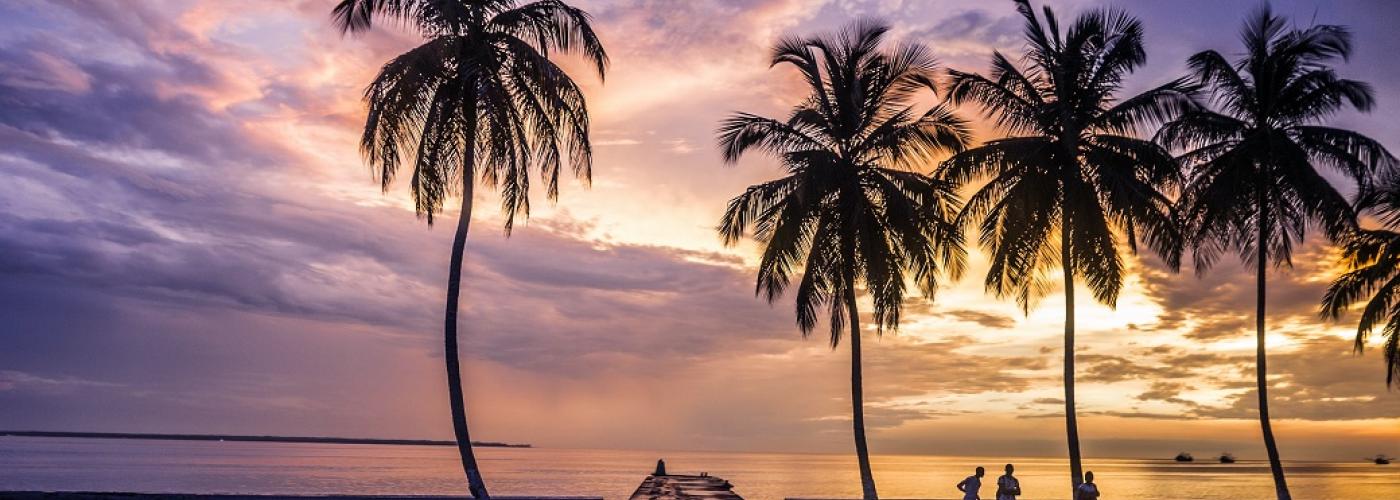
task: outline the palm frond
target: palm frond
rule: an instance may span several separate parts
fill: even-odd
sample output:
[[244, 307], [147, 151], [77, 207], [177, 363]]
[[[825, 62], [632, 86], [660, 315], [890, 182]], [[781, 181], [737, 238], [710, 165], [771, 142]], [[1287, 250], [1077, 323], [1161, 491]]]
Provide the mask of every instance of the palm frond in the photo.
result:
[[828, 36], [783, 38], [774, 48], [772, 64], [793, 66], [805, 79], [809, 92], [784, 121], [741, 112], [722, 121], [715, 135], [725, 163], [733, 164], [749, 151], [759, 150], [781, 161], [788, 176], [752, 187], [731, 201], [717, 229], [726, 244], [734, 244], [747, 234], [765, 246], [757, 272], [756, 293], [774, 302], [800, 273], [795, 292], [797, 324], [804, 337], [812, 333], [824, 311], [833, 348], [846, 336], [846, 323], [859, 321], [853, 299], [862, 287], [872, 301], [877, 333], [897, 329], [910, 277], [930, 297], [943, 274], [957, 275], [965, 264], [961, 230], [952, 223], [958, 201], [953, 188], [914, 170], [940, 153], [962, 151], [971, 140], [967, 124], [941, 103], [919, 110], [925, 94], [937, 93], [933, 75], [937, 67], [928, 49], [914, 43], [881, 49], [889, 27], [864, 20]]
[[583, 93], [569, 75], [549, 58], [554, 53], [577, 53], [595, 65], [601, 76], [608, 60], [585, 12], [557, 0], [544, 0], [517, 7], [516, 0], [342, 0], [332, 11], [333, 20], [347, 34], [371, 29], [378, 18], [416, 26], [428, 41], [387, 63], [364, 92], [369, 111], [360, 148], [386, 191], [402, 165], [413, 165], [411, 187], [417, 211], [431, 223], [446, 199], [468, 182], [480, 182], [500, 190], [505, 232], [509, 233], [517, 217], [529, 217], [532, 169], [545, 184], [546, 196], [551, 202], [557, 200], [560, 170], [567, 162], [575, 175], [586, 182], [591, 178], [592, 152], [588, 134], [589, 118]]

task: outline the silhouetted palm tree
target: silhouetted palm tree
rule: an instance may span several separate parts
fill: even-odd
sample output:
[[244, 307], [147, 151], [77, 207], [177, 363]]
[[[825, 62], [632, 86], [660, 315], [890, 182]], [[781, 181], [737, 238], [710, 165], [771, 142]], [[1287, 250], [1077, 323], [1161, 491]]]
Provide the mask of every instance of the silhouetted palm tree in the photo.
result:
[[557, 0], [546, 0], [520, 5], [514, 0], [342, 0], [333, 10], [334, 21], [344, 34], [367, 31], [378, 18], [415, 28], [428, 41], [386, 63], [364, 93], [369, 112], [360, 148], [387, 191], [401, 165], [412, 167], [411, 190], [417, 212], [431, 224], [447, 198], [459, 193], [462, 205], [451, 254], [445, 318], [445, 357], [454, 432], [472, 496], [489, 497], [472, 452], [462, 393], [457, 341], [457, 319], [463, 252], [469, 227], [475, 180], [500, 190], [507, 235], [516, 215], [529, 216], [530, 168], [537, 168], [552, 202], [557, 196], [559, 171], [566, 161], [576, 176], [587, 181], [591, 175], [591, 151], [588, 133], [589, 121], [583, 93], [567, 74], [548, 58], [554, 52], [575, 52], [586, 58], [602, 77], [608, 60], [585, 12]]
[[1074, 280], [1080, 277], [1100, 303], [1115, 305], [1126, 269], [1118, 248], [1121, 237], [1135, 253], [1139, 236], [1174, 269], [1179, 262], [1180, 235], [1172, 202], [1163, 192], [1180, 185], [1179, 164], [1160, 146], [1134, 136], [1138, 128], [1165, 119], [1193, 106], [1190, 87], [1179, 79], [1123, 100], [1117, 96], [1124, 78], [1145, 61], [1141, 22], [1119, 10], [1093, 10], [1078, 17], [1063, 34], [1054, 12], [1046, 7], [1043, 24], [1026, 0], [1016, 2], [1025, 22], [1027, 70], [1023, 70], [1000, 53], [994, 53], [988, 76], [952, 71], [952, 101], [977, 103], [1009, 136], [953, 156], [942, 165], [939, 176], [957, 185], [989, 178], [968, 200], [959, 218], [961, 224], [979, 223], [982, 244], [992, 258], [985, 286], [999, 297], [1014, 296], [1024, 311], [1051, 288], [1045, 273], [1058, 264], [1062, 268], [1065, 299], [1064, 348], [1065, 413], [1072, 483], [1076, 488], [1082, 480], [1074, 385]]
[[1362, 352], [1372, 333], [1381, 325], [1381, 332], [1386, 338], [1383, 349], [1386, 367], [1386, 386], [1391, 388], [1400, 372], [1400, 233], [1393, 230], [1400, 227], [1400, 177], [1389, 175], [1376, 186], [1360, 196], [1358, 208], [1374, 210], [1388, 229], [1362, 230], [1346, 236], [1343, 242], [1343, 261], [1348, 270], [1330, 284], [1322, 302], [1322, 315], [1337, 319], [1354, 304], [1367, 301], [1359, 317], [1355, 346], [1356, 353]]
[[936, 63], [923, 46], [909, 43], [884, 52], [880, 46], [889, 27], [863, 21], [831, 36], [783, 39], [774, 49], [773, 65], [788, 63], [800, 71], [811, 91], [785, 121], [741, 113], [725, 120], [717, 131], [725, 162], [733, 165], [746, 152], [755, 148], [779, 158], [788, 176], [755, 186], [730, 201], [718, 229], [726, 244], [734, 244], [748, 231], [766, 247], [758, 267], [756, 292], [774, 302], [787, 288], [795, 271], [802, 274], [796, 290], [797, 322], [804, 337], [817, 328], [819, 309], [827, 308], [831, 347], [837, 346], [849, 321], [853, 428], [864, 499], [877, 498], [865, 441], [857, 287], [864, 286], [873, 303], [873, 319], [879, 331], [897, 329], [907, 278], [910, 274], [925, 294], [933, 294], [941, 271], [956, 275], [964, 264], [959, 231], [951, 222], [956, 210], [956, 196], [945, 185], [913, 170], [940, 152], [961, 150], [969, 139], [965, 124], [941, 104], [918, 112], [914, 103], [926, 92], [933, 92]]
[[1317, 223], [1334, 239], [1355, 228], [1355, 214], [1345, 198], [1317, 170], [1322, 165], [1364, 185], [1379, 166], [1389, 162], [1390, 155], [1378, 143], [1355, 132], [1319, 125], [1327, 118], [1348, 105], [1364, 111], [1372, 107], [1371, 89], [1364, 83], [1339, 77], [1326, 63], [1350, 54], [1350, 34], [1341, 26], [1324, 25], [1292, 30], [1265, 5], [1247, 20], [1241, 34], [1245, 53], [1234, 63], [1216, 51], [1203, 51], [1188, 60], [1197, 81], [1211, 89], [1214, 107], [1221, 111], [1197, 110], [1162, 128], [1158, 140], [1174, 149], [1186, 151], [1180, 159], [1192, 169], [1181, 203], [1198, 273], [1210, 268], [1225, 251], [1237, 251], [1244, 262], [1255, 264], [1257, 279], [1257, 388], [1261, 426], [1279, 499], [1290, 498], [1269, 418], [1267, 390], [1265, 307], [1267, 265], [1290, 266], [1294, 244], [1303, 241], [1308, 224]]

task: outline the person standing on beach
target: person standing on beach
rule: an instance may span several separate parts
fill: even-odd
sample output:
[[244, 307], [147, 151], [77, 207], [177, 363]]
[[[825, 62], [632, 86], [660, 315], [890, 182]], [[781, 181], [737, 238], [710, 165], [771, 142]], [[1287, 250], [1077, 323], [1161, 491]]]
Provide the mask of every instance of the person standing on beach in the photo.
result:
[[1093, 481], [1094, 477], [1092, 472], [1090, 471], [1085, 473], [1084, 480], [1075, 490], [1075, 500], [1096, 500], [1100, 497], [1100, 493], [1096, 485]]
[[981, 485], [981, 479], [985, 474], [985, 469], [979, 466], [975, 470], [975, 474], [966, 478], [956, 485], [957, 489], [964, 493], [963, 500], [980, 500], [979, 492]]
[[1005, 474], [997, 479], [997, 483], [996, 500], [1015, 500], [1021, 493], [1018, 479], [1013, 476], [1014, 466], [1011, 464], [1006, 464], [1005, 469]]

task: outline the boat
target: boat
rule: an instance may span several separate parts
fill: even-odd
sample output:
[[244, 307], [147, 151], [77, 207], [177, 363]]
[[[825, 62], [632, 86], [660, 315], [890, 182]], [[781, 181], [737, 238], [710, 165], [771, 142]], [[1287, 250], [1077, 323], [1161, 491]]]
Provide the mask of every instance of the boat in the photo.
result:
[[1185, 452], [1181, 452], [1175, 457], [1175, 461], [1180, 462], [1194, 462], [1194, 457], [1189, 453]]
[[1393, 457], [1379, 454], [1369, 460], [1373, 461], [1377, 465], [1386, 465], [1390, 464], [1393, 459]]
[[1231, 454], [1227, 452], [1223, 453], [1219, 456], [1219, 462], [1223, 464], [1230, 464], [1236, 462], [1236, 458]]

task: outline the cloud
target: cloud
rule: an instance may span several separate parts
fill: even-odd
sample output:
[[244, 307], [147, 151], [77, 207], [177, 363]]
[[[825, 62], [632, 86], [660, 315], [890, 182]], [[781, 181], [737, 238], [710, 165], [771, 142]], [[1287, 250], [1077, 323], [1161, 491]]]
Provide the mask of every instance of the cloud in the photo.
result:
[[1132, 379], [1169, 379], [1190, 377], [1193, 372], [1179, 367], [1164, 365], [1148, 365], [1136, 360], [1118, 356], [1094, 354], [1078, 354], [1076, 359], [1086, 367], [1077, 380], [1088, 382], [1119, 382]]
[[74, 63], [43, 52], [15, 53], [7, 58], [12, 61], [11, 71], [3, 77], [3, 84], [12, 88], [23, 88], [71, 93], [83, 93], [91, 90], [91, 77]]
[[27, 391], [50, 392], [64, 392], [79, 387], [114, 387], [118, 384], [72, 377], [51, 378], [13, 370], [0, 370], [0, 391]]
[[643, 144], [643, 142], [635, 139], [607, 139], [603, 140], [596, 140], [592, 141], [592, 145], [598, 147], [627, 146], [633, 146]]
[[1195, 388], [1184, 383], [1174, 382], [1157, 381], [1152, 383], [1151, 388], [1147, 391], [1135, 396], [1140, 401], [1159, 401], [1188, 406], [1198, 406], [1199, 403], [1179, 397], [1182, 392], [1195, 389]]
[[914, 29], [909, 36], [914, 39], [932, 41], [930, 45], [940, 56], [956, 60], [959, 64], [976, 64], [979, 69], [989, 60], [990, 51], [996, 48], [1014, 46], [1021, 43], [1023, 20], [1010, 9], [1001, 9], [995, 14], [985, 10], [973, 9], [959, 12], [940, 19], [928, 26]]
[[964, 309], [945, 311], [937, 313], [938, 315], [966, 322], [973, 323], [992, 329], [1008, 329], [1016, 326], [1016, 320], [1012, 317], [980, 311]]
[[[1299, 349], [1270, 355], [1270, 410], [1273, 418], [1327, 421], [1391, 418], [1400, 414], [1400, 400], [1384, 390], [1384, 365], [1373, 356], [1356, 356], [1345, 342], [1329, 336], [1305, 340]], [[1196, 416], [1217, 418], [1257, 418], [1257, 394], [1250, 383], [1247, 389], [1230, 396], [1226, 406], [1199, 410]]]

